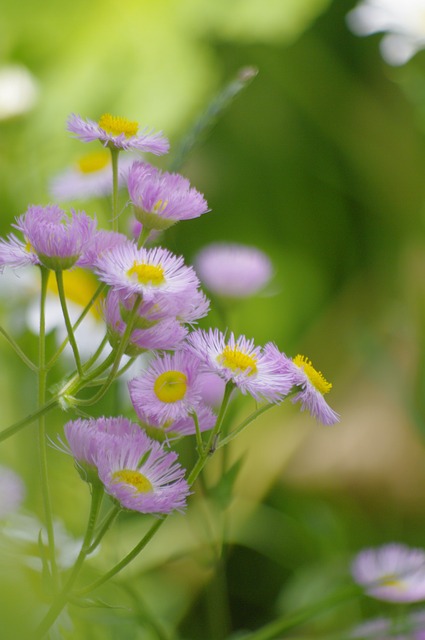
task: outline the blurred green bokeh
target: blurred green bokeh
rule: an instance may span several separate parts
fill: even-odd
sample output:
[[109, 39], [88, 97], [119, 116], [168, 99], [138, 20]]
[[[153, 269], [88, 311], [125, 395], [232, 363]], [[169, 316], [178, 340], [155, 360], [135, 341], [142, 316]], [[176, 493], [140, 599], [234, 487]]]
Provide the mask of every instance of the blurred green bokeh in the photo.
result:
[[[344, 18], [355, 2], [346, 0], [154, 0], [45, 2], [40, 5], [24, 0], [3, 6], [0, 24], [0, 65], [23, 63], [34, 75], [39, 86], [39, 102], [27, 114], [0, 121], [0, 231], [6, 235], [14, 218], [30, 204], [49, 203], [48, 180], [86, 150], [65, 131], [66, 117], [73, 112], [96, 120], [104, 111], [122, 115], [165, 133], [172, 142], [170, 161], [187, 131], [221, 89], [247, 64], [258, 69], [258, 77], [231, 103], [187, 157], [181, 170], [206, 197], [212, 213], [172, 228], [163, 241], [190, 262], [199, 248], [212, 241], [225, 240], [257, 245], [271, 256], [276, 272], [267, 293], [246, 302], [231, 316], [231, 328], [263, 343], [273, 339], [286, 354], [306, 353], [335, 385], [329, 401], [342, 416], [341, 426], [325, 429], [290, 406], [269, 414], [233, 455], [249, 452], [229, 537], [236, 550], [229, 560], [228, 578], [234, 628], [254, 628], [280, 613], [315, 600], [339, 581], [347, 580], [349, 559], [357, 548], [394, 539], [424, 547], [425, 473], [423, 439], [425, 432], [424, 182], [425, 168], [425, 53], [420, 53], [403, 68], [391, 68], [379, 57], [378, 36], [360, 40], [349, 32]], [[185, 560], [186, 551], [202, 556], [196, 505], [188, 525], [179, 515], [155, 547], [129, 574], [132, 589], [110, 586], [104, 599], [119, 603], [120, 625], [109, 611], [80, 614], [78, 638], [156, 638], [149, 612], [159, 616], [168, 630], [181, 624], [182, 638], [202, 638], [205, 602], [198, 596], [200, 585], [208, 581], [210, 567]], [[73, 535], [81, 534], [89, 496], [68, 459], [52, 448], [53, 501], [57, 512]], [[14, 358], [5, 342], [0, 343], [3, 428], [36, 406], [36, 381]], [[0, 461], [16, 468], [29, 487], [25, 508], [42, 516], [32, 434], [27, 430], [1, 446]], [[327, 637], [368, 614], [380, 613], [374, 603], [351, 605], [307, 628], [308, 638]], [[26, 572], [6, 573], [0, 594], [11, 579], [4, 640], [24, 637], [24, 627], [12, 627], [19, 591], [30, 592]], [[138, 520], [128, 516], [97, 566], [100, 570], [117, 560], [140, 535]], [[1, 302], [1, 322], [12, 331], [11, 296]], [[52, 439], [67, 418], [58, 411], [48, 419]], [[36, 353], [34, 340], [28, 331], [19, 334], [20, 345]], [[90, 208], [103, 219], [102, 202]], [[213, 311], [205, 326], [220, 321]], [[96, 413], [109, 411], [107, 401]], [[167, 157], [156, 162], [167, 169]]]

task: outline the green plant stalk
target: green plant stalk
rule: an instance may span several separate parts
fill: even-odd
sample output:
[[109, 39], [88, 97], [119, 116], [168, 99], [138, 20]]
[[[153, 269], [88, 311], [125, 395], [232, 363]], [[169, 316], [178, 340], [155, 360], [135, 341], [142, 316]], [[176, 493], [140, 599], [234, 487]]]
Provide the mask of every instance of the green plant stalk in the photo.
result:
[[143, 247], [147, 240], [151, 232], [151, 229], [149, 229], [143, 226], [139, 236], [137, 246], [139, 249]]
[[122, 509], [120, 506], [114, 506], [106, 516], [100, 526], [100, 528], [95, 538], [91, 544], [89, 551], [91, 554], [97, 547], [106, 533], [110, 528]]
[[30, 369], [35, 372], [38, 371], [38, 366], [29, 359], [16, 342], [7, 332], [4, 328], [0, 326], [0, 334], [4, 336], [4, 337], [19, 357], [26, 365]]
[[227, 436], [220, 441], [217, 445], [217, 449], [221, 448], [228, 444], [244, 430], [250, 424], [258, 417], [264, 413], [268, 410], [276, 406], [276, 404], [267, 404], [262, 406], [252, 413], [237, 427]]
[[103, 489], [102, 484], [98, 483], [92, 485], [92, 495], [90, 511], [88, 522], [82, 545], [78, 556], [71, 573], [64, 587], [52, 604], [49, 610], [35, 631], [34, 640], [40, 640], [44, 637], [63, 609], [69, 601], [69, 594], [76, 580], [86, 558], [90, 551], [91, 545], [91, 540], [100, 508], [103, 496]]
[[[49, 486], [47, 458], [45, 412], [41, 412], [38, 417], [38, 451], [40, 471], [41, 488], [44, 510], [44, 517], [47, 534], [50, 567], [54, 590], [57, 590], [59, 586], [59, 578], [55, 556], [55, 545], [52, 510]], [[45, 357], [45, 305], [48, 281], [51, 272], [41, 265], [40, 269], [41, 277], [40, 310], [39, 339], [39, 360], [38, 364], [39, 368], [38, 379], [38, 404], [40, 408], [45, 406], [46, 386], [46, 379], [47, 375]]]
[[112, 166], [112, 182], [113, 186], [112, 195], [112, 231], [117, 232], [119, 228], [118, 209], [118, 173], [119, 153], [119, 149], [112, 147], [110, 147]]
[[55, 272], [60, 302], [65, 323], [68, 335], [69, 342], [73, 351], [75, 361], [78, 372], [81, 378], [83, 374], [82, 364], [77, 344], [75, 338], [72, 323], [71, 323], [67, 306], [66, 298], [63, 281], [63, 274], [62, 270], [55, 271]]
[[[100, 284], [90, 300], [84, 308], [77, 320], [73, 325], [72, 329], [74, 333], [86, 316], [106, 286], [105, 282]], [[47, 367], [50, 369], [56, 362], [66, 346], [70, 338], [66, 337], [61, 344], [56, 352], [48, 363]]]

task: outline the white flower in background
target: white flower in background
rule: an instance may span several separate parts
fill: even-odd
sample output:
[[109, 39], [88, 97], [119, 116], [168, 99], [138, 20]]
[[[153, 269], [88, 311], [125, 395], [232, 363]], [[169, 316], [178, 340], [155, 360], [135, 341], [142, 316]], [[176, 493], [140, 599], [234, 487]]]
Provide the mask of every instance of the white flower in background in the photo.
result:
[[362, 0], [347, 16], [347, 24], [356, 35], [364, 36], [379, 32], [387, 32], [381, 42], [381, 52], [383, 57], [389, 64], [397, 66], [405, 64], [417, 51], [425, 48], [425, 0]]
[[35, 78], [24, 65], [13, 64], [0, 67], [0, 120], [3, 120], [26, 113], [34, 107], [37, 101], [39, 93], [38, 83]]

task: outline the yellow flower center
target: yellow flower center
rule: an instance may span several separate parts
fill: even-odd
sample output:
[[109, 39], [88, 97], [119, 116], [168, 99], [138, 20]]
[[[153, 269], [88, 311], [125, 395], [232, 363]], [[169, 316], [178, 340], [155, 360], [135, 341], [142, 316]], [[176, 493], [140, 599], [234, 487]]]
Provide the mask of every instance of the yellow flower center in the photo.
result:
[[379, 580], [379, 586], [390, 587], [394, 587], [400, 590], [404, 590], [406, 589], [406, 585], [400, 580], [399, 579], [396, 574], [387, 574], [389, 575], [385, 575], [380, 579]]
[[86, 174], [93, 173], [99, 171], [103, 169], [110, 164], [110, 155], [109, 151], [102, 150], [97, 152], [88, 153], [81, 157], [77, 162], [77, 167], [80, 172]]
[[323, 395], [329, 392], [332, 388], [332, 384], [327, 381], [321, 372], [317, 371], [313, 366], [309, 359], [302, 355], [297, 355], [293, 360], [294, 364], [303, 369], [305, 373], [314, 387]]
[[254, 374], [257, 370], [256, 361], [255, 357], [249, 355], [235, 347], [231, 348], [228, 344], [217, 358], [219, 364], [234, 371], [243, 371], [250, 370], [249, 375]]
[[147, 493], [153, 491], [153, 487], [151, 483], [148, 478], [138, 471], [130, 469], [124, 469], [117, 471], [112, 474], [112, 479], [114, 483], [124, 483], [130, 485], [134, 488], [137, 493]]
[[102, 115], [98, 122], [99, 127], [105, 131], [115, 136], [123, 134], [128, 138], [136, 135], [138, 130], [138, 123], [134, 121], [130, 121], [126, 118], [117, 116], [113, 116], [107, 113]]
[[168, 203], [168, 201], [166, 200], [159, 199], [155, 204], [153, 207], [153, 212], [158, 214], [162, 212], [167, 207]]
[[158, 265], [152, 265], [144, 263], [137, 263], [137, 261], [134, 261], [133, 266], [127, 271], [127, 275], [130, 277], [136, 276], [137, 279], [140, 284], [150, 284], [154, 286], [158, 286], [165, 282], [164, 271], [162, 267]]
[[154, 391], [159, 400], [166, 403], [172, 403], [181, 400], [185, 396], [187, 389], [187, 378], [185, 374], [180, 371], [170, 370], [159, 375], [154, 384]]
[[[72, 302], [83, 308], [88, 304], [98, 287], [98, 282], [91, 272], [78, 268], [63, 271], [63, 275], [64, 287], [67, 299]], [[55, 278], [49, 278], [48, 283], [48, 291], [58, 296], [57, 282]], [[96, 304], [92, 305], [90, 312], [95, 318], [101, 318], [101, 306], [99, 303], [100, 297]]]

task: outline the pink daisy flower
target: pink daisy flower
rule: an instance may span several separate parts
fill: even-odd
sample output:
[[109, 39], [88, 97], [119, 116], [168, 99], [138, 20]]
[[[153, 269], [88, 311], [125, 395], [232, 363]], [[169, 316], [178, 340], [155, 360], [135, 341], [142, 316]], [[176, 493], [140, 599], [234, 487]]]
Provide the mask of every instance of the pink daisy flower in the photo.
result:
[[[300, 401], [302, 411], [307, 409], [311, 415], [321, 422], [326, 425], [332, 425], [339, 421], [339, 416], [327, 403], [323, 396], [331, 390], [332, 384], [327, 381], [321, 373], [315, 369], [309, 359], [302, 355], [298, 355], [292, 360], [293, 366], [293, 384], [299, 387], [300, 391], [292, 399], [293, 403]], [[287, 362], [285, 366], [288, 366], [288, 359], [284, 356]]]
[[195, 268], [201, 280], [209, 290], [216, 295], [229, 298], [244, 298], [255, 294], [267, 284], [272, 275], [272, 266], [268, 256], [255, 247], [234, 243], [213, 243], [201, 250], [194, 259]]
[[151, 418], [162, 424], [185, 417], [194, 410], [200, 402], [200, 397], [198, 379], [198, 374], [200, 362], [196, 356], [184, 351], [178, 351], [171, 355], [167, 354], [161, 357], [157, 356], [150, 363], [147, 369], [138, 377], [130, 381], [129, 386], [131, 400], [136, 412], [140, 416]]
[[135, 216], [144, 226], [150, 229], [163, 230], [168, 228], [180, 220], [192, 219], [200, 216], [208, 211], [208, 206], [202, 194], [192, 187], [187, 179], [178, 174], [163, 172], [147, 163], [135, 162], [130, 170], [128, 177], [128, 187], [130, 198], [135, 210]]
[[24, 241], [19, 240], [14, 234], [10, 234], [7, 241], [0, 240], [0, 265], [14, 268], [32, 264], [42, 264], [49, 269], [62, 270], [68, 269], [79, 261], [95, 235], [97, 223], [84, 212], [71, 211], [71, 218], [55, 205], [43, 206], [30, 206], [25, 214], [19, 217], [13, 226], [24, 235]]
[[129, 241], [114, 248], [100, 257], [96, 265], [96, 273], [102, 280], [127, 296], [135, 294], [142, 296], [144, 301], [150, 302], [164, 295], [188, 295], [192, 289], [198, 289], [199, 281], [193, 269], [184, 265], [183, 258], [175, 256], [167, 250], [159, 247], [151, 249], [138, 249], [134, 243]]
[[425, 600], [425, 550], [410, 548], [402, 544], [392, 543], [373, 549], [366, 549], [357, 554], [352, 564], [351, 570], [354, 580], [363, 587], [368, 595], [377, 599], [392, 602], [416, 602]]
[[85, 120], [78, 115], [72, 113], [67, 122], [67, 129], [84, 142], [90, 142], [98, 139], [103, 145], [113, 149], [124, 150], [134, 149], [143, 152], [149, 152], [157, 155], [161, 155], [167, 153], [169, 149], [169, 141], [159, 133], [153, 133], [145, 128], [139, 132], [139, 126], [137, 122], [130, 121], [125, 118], [106, 114], [102, 115], [98, 122], [89, 119]]
[[190, 334], [186, 342], [186, 348], [203, 360], [204, 370], [216, 372], [227, 382], [232, 382], [240, 389], [243, 394], [248, 394], [258, 401], [279, 402], [288, 394], [294, 384], [291, 373], [282, 368], [282, 356], [276, 347], [270, 343], [263, 348], [254, 345], [254, 341], [242, 336], [236, 338], [232, 332], [227, 339], [219, 330], [208, 330], [210, 331], [198, 330]]
[[[185, 436], [196, 434], [196, 427], [192, 414], [181, 417], [174, 420], [163, 421], [158, 419], [158, 415], [152, 416], [145, 415], [140, 405], [137, 412], [143, 427], [151, 437], [162, 442], [164, 440], [169, 441]], [[216, 422], [217, 417], [210, 407], [201, 402], [196, 405], [196, 414], [199, 426], [201, 432], [212, 429]]]
[[102, 442], [96, 452], [95, 459], [100, 479], [104, 485], [105, 489], [123, 508], [144, 513], [167, 514], [174, 510], [182, 510], [186, 505], [186, 500], [189, 493], [189, 487], [184, 477], [185, 471], [177, 462], [177, 454], [173, 452], [167, 452], [160, 443], [152, 440], [141, 431], [136, 438], [113, 438], [113, 442]]

